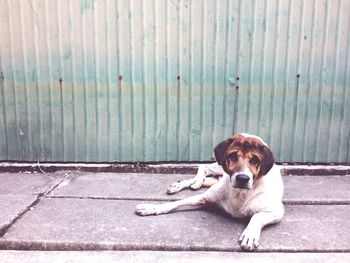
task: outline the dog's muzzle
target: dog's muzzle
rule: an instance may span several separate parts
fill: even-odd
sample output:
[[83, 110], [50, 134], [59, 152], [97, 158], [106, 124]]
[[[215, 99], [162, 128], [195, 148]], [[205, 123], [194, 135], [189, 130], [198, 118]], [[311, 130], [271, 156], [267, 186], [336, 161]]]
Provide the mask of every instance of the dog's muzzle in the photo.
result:
[[237, 184], [240, 185], [244, 186], [245, 185], [249, 182], [250, 179], [248, 175], [244, 174], [238, 174], [235, 179]]
[[252, 177], [252, 174], [251, 176], [249, 175], [250, 171], [247, 169], [246, 169], [243, 171], [237, 172], [232, 175], [231, 177], [231, 181], [233, 185], [233, 187], [243, 189], [250, 189], [251, 187], [251, 183], [250, 181]]

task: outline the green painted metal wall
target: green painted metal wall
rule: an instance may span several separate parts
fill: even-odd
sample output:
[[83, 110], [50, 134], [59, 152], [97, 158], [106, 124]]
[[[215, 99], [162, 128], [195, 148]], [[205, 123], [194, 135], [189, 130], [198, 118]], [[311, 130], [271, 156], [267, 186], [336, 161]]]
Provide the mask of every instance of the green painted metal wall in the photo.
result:
[[0, 160], [39, 161], [76, 161], [99, 162], [124, 161], [187, 161], [210, 160], [213, 146], [237, 131], [258, 134], [271, 145], [278, 161], [295, 162], [350, 162], [350, 0], [247, 0], [190, 0], [119, 1], [105, 0], [38, 0], [32, 1], [0, 0], [0, 135]]

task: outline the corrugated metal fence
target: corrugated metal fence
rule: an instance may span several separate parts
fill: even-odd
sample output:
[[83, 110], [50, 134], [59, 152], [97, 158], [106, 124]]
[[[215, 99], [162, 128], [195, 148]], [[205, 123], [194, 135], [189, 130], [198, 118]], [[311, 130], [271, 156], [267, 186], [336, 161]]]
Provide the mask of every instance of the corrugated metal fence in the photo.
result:
[[234, 133], [243, 131], [260, 135], [271, 145], [278, 161], [329, 162], [350, 162], [350, 26], [350, 1], [346, 0], [202, 0], [146, 0], [94, 0], [0, 0], [0, 135], [0, 160], [51, 161], [128, 161], [209, 160], [215, 144]]

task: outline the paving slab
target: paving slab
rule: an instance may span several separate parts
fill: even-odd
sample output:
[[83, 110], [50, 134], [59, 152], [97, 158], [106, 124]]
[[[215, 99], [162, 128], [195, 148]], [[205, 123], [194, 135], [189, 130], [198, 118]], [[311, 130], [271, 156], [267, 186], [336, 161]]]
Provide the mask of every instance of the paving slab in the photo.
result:
[[[196, 193], [195, 191], [187, 190], [171, 196], [165, 194], [167, 187], [175, 181], [192, 178], [194, 175], [170, 174], [125, 174], [101, 173], [97, 174], [91, 173], [80, 173], [68, 179], [51, 193], [52, 196], [71, 197], [113, 198], [126, 199], [165, 200], [176, 200]], [[284, 201], [287, 203], [315, 203], [332, 204], [337, 203], [342, 204], [346, 204], [350, 203], [350, 176], [284, 176], [285, 190]], [[198, 192], [203, 192], [203, 189]]]
[[94, 262], [114, 262], [133, 263], [137, 262], [148, 263], [162, 263], [166, 262], [171, 263], [176, 263], [180, 262], [184, 263], [195, 262], [207, 263], [218, 262], [225, 263], [240, 262], [263, 263], [279, 263], [283, 262], [304, 263], [302, 262], [315, 263], [324, 262], [331, 263], [350, 262], [350, 254], [346, 253], [257, 253], [221, 252], [204, 252], [200, 251], [194, 252], [155, 251], [154, 251], [0, 251], [1, 263], [45, 263], [49, 262], [53, 263], [64, 262], [81, 262], [85, 263]]
[[315, 203], [332, 204], [337, 203], [350, 204], [350, 176], [283, 176], [285, 190], [284, 193], [284, 200], [289, 203]]
[[44, 193], [55, 185], [58, 184], [62, 177], [62, 173], [48, 175], [44, 174], [22, 173], [0, 173], [0, 206], [1, 210], [0, 217], [0, 237], [2, 233], [11, 223], [16, 218], [29, 208], [35, 201], [39, 195]]
[[[134, 208], [138, 201], [82, 199], [52, 198], [45, 198], [32, 210], [27, 212], [0, 240], [0, 249], [28, 249], [63, 250], [177, 250], [241, 251], [236, 241], [245, 226], [245, 222], [233, 219], [213, 209], [179, 212], [166, 215], [141, 217], [134, 214]], [[266, 228], [262, 235], [259, 251], [278, 252], [350, 252], [350, 211], [347, 205], [291, 205], [286, 207], [286, 216], [280, 224]]]
[[0, 195], [13, 194], [22, 195], [28, 194], [32, 194], [37, 195], [45, 192], [51, 188], [59, 182], [67, 174], [60, 172], [56, 173], [47, 174], [33, 173], [0, 173]]
[[16, 218], [20, 215], [25, 211], [36, 201], [37, 197], [33, 195], [0, 195], [0, 211], [1, 209], [0, 218], [0, 236], [1, 236], [3, 232], [13, 221]]
[[109, 173], [101, 173], [97, 174], [93, 173], [78, 173], [73, 176], [68, 178], [50, 194], [51, 196], [72, 197], [112, 198], [127, 199], [167, 200], [178, 200], [196, 192], [190, 190], [181, 192], [175, 195], [166, 195], [166, 190], [169, 185], [177, 181], [187, 179], [193, 178], [194, 175], [174, 174], [147, 174], [133, 173], [129, 174]]

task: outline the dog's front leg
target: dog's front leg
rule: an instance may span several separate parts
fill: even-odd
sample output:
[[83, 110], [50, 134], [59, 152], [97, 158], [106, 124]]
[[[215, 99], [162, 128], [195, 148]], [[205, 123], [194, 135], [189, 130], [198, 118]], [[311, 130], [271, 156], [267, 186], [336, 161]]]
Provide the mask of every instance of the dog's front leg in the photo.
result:
[[242, 249], [247, 250], [253, 250], [258, 247], [261, 231], [264, 226], [277, 223], [282, 219], [284, 211], [283, 212], [283, 207], [277, 211], [265, 211], [259, 212], [253, 215], [251, 218], [249, 223], [241, 235], [239, 239], [239, 242]]
[[150, 215], [154, 215], [165, 214], [176, 210], [182, 207], [188, 207], [188, 209], [196, 209], [201, 207], [205, 205], [209, 202], [205, 194], [199, 194], [201, 195], [197, 195], [180, 200], [172, 202], [170, 202], [162, 204], [140, 204], [136, 206], [136, 208], [135, 213], [142, 216]]

